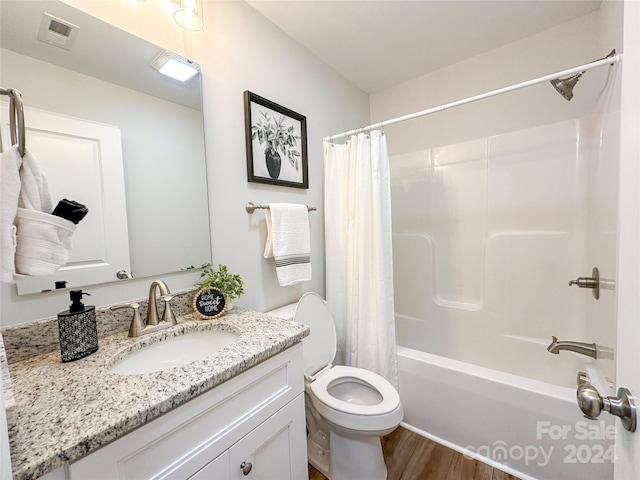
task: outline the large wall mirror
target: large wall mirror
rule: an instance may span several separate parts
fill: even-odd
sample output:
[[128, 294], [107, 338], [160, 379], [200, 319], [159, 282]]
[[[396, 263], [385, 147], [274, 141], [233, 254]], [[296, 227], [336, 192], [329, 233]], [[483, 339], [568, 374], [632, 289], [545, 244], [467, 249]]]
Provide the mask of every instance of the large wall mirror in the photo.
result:
[[[73, 249], [69, 263], [52, 276], [27, 278], [17, 282], [18, 294], [29, 294], [61, 288], [71, 288], [126, 280], [176, 272], [211, 261], [211, 239], [209, 223], [200, 74], [183, 83], [162, 75], [150, 65], [163, 49], [58, 1], [1, 0], [0, 85], [22, 91], [25, 106], [26, 146], [36, 157], [47, 175], [54, 205], [63, 197], [88, 205], [89, 213], [78, 225], [73, 238]], [[51, 18], [73, 27], [60, 47], [38, 39], [50, 34]], [[8, 104], [0, 103], [4, 148], [8, 142]]]

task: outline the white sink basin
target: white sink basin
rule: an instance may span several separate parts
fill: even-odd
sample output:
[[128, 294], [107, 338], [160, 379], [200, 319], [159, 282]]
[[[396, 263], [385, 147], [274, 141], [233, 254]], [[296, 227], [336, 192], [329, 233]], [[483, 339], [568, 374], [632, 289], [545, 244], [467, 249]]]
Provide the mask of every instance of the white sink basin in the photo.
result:
[[111, 372], [123, 375], [129, 375], [151, 373], [186, 365], [190, 363], [204, 358], [235, 342], [240, 337], [232, 332], [216, 330], [203, 331], [188, 333], [174, 337], [168, 338], [131, 353], [111, 367]]

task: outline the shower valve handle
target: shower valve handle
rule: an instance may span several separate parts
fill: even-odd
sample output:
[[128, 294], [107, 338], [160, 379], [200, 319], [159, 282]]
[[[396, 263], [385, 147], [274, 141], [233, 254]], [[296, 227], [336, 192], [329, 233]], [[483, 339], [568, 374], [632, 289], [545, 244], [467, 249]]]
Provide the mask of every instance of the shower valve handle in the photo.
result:
[[575, 280], [573, 280], [569, 281], [569, 285], [571, 286], [573, 285], [577, 285], [581, 288], [595, 288], [596, 286], [596, 281], [591, 277], [579, 277]]
[[593, 289], [593, 294], [594, 298], [599, 299], [600, 289], [600, 280], [599, 271], [597, 267], [592, 268], [592, 277], [578, 277], [577, 279], [569, 281], [569, 286], [576, 285], [581, 288], [588, 288]]
[[618, 397], [602, 397], [596, 388], [587, 381], [579, 382], [577, 393], [577, 403], [586, 418], [594, 420], [598, 417], [603, 410], [608, 412], [621, 418], [622, 423], [625, 429], [631, 432], [635, 432], [637, 416], [636, 409], [635, 400], [628, 389], [620, 387], [617, 392]]

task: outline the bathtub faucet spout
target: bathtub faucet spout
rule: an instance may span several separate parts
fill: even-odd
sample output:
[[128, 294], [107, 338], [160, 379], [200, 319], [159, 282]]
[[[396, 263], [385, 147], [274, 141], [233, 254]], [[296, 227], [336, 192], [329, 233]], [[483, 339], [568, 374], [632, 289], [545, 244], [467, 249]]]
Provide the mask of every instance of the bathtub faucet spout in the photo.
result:
[[593, 343], [587, 343], [568, 341], [560, 341], [554, 336], [552, 336], [552, 342], [547, 349], [551, 354], [558, 354], [562, 350], [567, 350], [591, 357], [597, 360], [598, 356], [597, 344]]

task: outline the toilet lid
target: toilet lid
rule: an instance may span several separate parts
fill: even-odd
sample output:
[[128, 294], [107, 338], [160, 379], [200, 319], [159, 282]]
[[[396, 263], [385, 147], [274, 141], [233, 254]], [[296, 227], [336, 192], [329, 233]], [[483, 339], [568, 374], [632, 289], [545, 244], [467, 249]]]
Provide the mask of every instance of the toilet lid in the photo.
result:
[[294, 316], [294, 320], [310, 327], [310, 334], [303, 341], [304, 372], [309, 377], [332, 362], [336, 354], [337, 337], [333, 317], [327, 307], [326, 303], [318, 294], [310, 292], [303, 295], [298, 302]]

